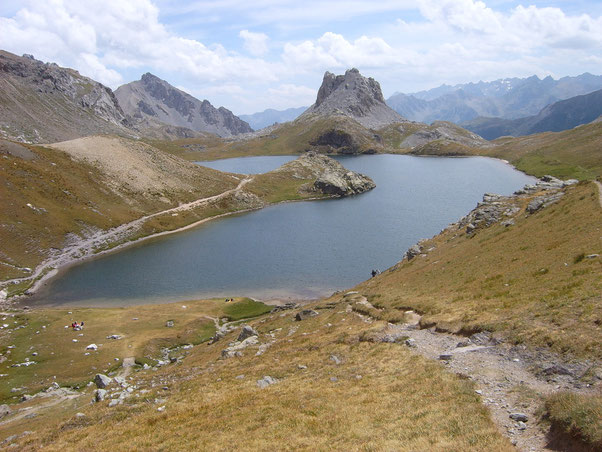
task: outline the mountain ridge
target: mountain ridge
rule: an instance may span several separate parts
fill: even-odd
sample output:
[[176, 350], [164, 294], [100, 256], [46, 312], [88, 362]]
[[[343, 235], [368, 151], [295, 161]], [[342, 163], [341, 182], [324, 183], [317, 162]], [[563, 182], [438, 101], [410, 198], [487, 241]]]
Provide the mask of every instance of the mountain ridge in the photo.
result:
[[157, 122], [168, 125], [187, 128], [196, 132], [214, 133], [219, 136], [228, 137], [253, 131], [249, 125], [224, 107], [215, 108], [208, 100], [201, 101], [189, 94], [174, 87], [169, 83], [150, 73], [146, 73], [141, 76], [141, 79], [121, 86], [114, 92], [125, 113], [137, 124], [142, 128], [155, 126]]
[[585, 73], [575, 77], [563, 77], [557, 80], [549, 76], [542, 79], [534, 75], [526, 78], [511, 78], [499, 79], [492, 82], [483, 82], [454, 85], [445, 85], [429, 90], [406, 94], [396, 93], [387, 99], [388, 105], [402, 115], [410, 119], [429, 123], [436, 120], [444, 120], [460, 123], [473, 119], [479, 116], [512, 119], [535, 115], [547, 105], [579, 95], [586, 94], [602, 88], [602, 77]]
[[0, 49], [0, 132], [5, 138], [34, 143], [62, 141], [99, 133], [106, 133], [124, 135], [133, 135], [130, 124], [111, 89], [69, 68], [63, 68], [54, 63], [44, 63], [29, 55], [19, 56]]
[[460, 125], [482, 136], [486, 139], [491, 140], [504, 136], [522, 136], [545, 132], [558, 132], [595, 121], [602, 113], [602, 89], [588, 94], [577, 96], [551, 104], [545, 107], [536, 115], [512, 120], [501, 118], [495, 118], [479, 117]]

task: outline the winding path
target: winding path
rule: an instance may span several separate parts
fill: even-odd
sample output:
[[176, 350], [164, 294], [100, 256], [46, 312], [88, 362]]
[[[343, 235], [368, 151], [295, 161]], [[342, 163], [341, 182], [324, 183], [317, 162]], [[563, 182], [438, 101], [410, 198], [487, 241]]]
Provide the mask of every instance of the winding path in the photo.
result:
[[[39, 264], [30, 276], [3, 281], [1, 287], [32, 280], [37, 280], [30, 290], [35, 291], [48, 279], [55, 275], [59, 268], [88, 258], [92, 256], [97, 256], [123, 248], [147, 239], [181, 231], [222, 215], [208, 218], [174, 230], [165, 231], [149, 235], [117, 246], [108, 250], [94, 252], [97, 248], [126, 238], [132, 234], [147, 221], [155, 217], [191, 210], [221, 199], [241, 190], [246, 184], [252, 181], [254, 177], [246, 177], [240, 181], [236, 187], [215, 195], [199, 199], [168, 209], [150, 214], [108, 230], [101, 230], [86, 238], [78, 240], [62, 249], [59, 254], [48, 259]], [[48, 269], [52, 270], [44, 274]]]
[[599, 193], [599, 199], [600, 205], [602, 208], [602, 183], [598, 182], [599, 181], [595, 181], [593, 182], [597, 185]]

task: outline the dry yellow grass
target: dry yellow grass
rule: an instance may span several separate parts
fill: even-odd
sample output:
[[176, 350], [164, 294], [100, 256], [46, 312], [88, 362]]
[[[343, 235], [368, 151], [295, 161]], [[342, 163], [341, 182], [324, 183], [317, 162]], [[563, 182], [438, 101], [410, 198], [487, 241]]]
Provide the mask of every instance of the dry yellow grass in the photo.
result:
[[[260, 342], [274, 342], [262, 356], [255, 356], [256, 348], [246, 350], [243, 358], [219, 359], [220, 352], [238, 332], [213, 345], [196, 347], [182, 363], [154, 373], [142, 372], [135, 376], [138, 386], [151, 389], [151, 393], [129, 399], [126, 405], [107, 409], [103, 403], [86, 408], [86, 419], [50, 423], [18, 441], [21, 450], [32, 450], [43, 447], [47, 450], [290, 450], [511, 451], [512, 447], [491, 422], [487, 409], [481, 405], [471, 382], [444, 371], [443, 366], [412, 354], [404, 345], [357, 342], [362, 330], [373, 327], [346, 310], [344, 302], [330, 310], [326, 309], [313, 319], [295, 323], [291, 312], [283, 317], [278, 313], [253, 323], [260, 333]], [[256, 381], [265, 375], [275, 377], [279, 382], [264, 389], [257, 388]], [[334, 354], [343, 361], [337, 365], [331, 358]], [[155, 403], [155, 397], [167, 398], [164, 402]], [[165, 412], [156, 411], [164, 404]]]

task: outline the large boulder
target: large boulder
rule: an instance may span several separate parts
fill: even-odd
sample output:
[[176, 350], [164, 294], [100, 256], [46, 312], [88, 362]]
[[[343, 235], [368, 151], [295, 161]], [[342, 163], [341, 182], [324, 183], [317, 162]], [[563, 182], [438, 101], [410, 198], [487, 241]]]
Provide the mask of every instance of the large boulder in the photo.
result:
[[254, 336], [258, 336], [258, 332], [250, 326], [248, 325], [244, 325], [237, 339], [237, 340], [242, 342], [243, 341], [249, 337]]
[[314, 183], [314, 187], [322, 193], [341, 197], [357, 194], [367, 191], [375, 187], [374, 182], [368, 177], [361, 174], [350, 171], [344, 173], [340, 172], [328, 172], [321, 175]]
[[94, 383], [96, 384], [97, 388], [102, 389], [106, 388], [107, 386], [111, 384], [112, 380], [111, 378], [103, 374], [96, 374], [95, 378], [94, 379]]
[[311, 309], [307, 309], [301, 311], [296, 314], [295, 319], [295, 320], [300, 321], [319, 315], [320, 314], [316, 311]]

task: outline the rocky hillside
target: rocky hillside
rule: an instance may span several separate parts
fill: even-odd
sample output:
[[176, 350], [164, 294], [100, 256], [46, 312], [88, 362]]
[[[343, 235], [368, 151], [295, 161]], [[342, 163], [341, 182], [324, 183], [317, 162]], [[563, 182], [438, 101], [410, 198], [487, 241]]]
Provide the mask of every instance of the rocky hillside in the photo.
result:
[[480, 117], [496, 117], [512, 119], [535, 115], [546, 106], [558, 101], [589, 93], [602, 88], [602, 77], [586, 73], [576, 77], [564, 77], [556, 80], [549, 76], [543, 79], [537, 77], [500, 79], [492, 82], [483, 82], [463, 84], [453, 86], [443, 85], [434, 89], [410, 94], [396, 93], [387, 100], [387, 104], [400, 114], [412, 120], [430, 123], [439, 120], [461, 123]]
[[386, 105], [379, 83], [372, 78], [363, 77], [357, 69], [353, 68], [346, 71], [344, 75], [335, 75], [329, 72], [325, 73], [322, 84], [318, 92], [316, 101], [299, 119], [303, 120], [313, 115], [325, 117], [336, 115], [343, 115], [355, 120], [364, 127], [371, 129], [378, 129], [396, 122], [406, 122], [406, 120]]
[[549, 105], [543, 109], [536, 115], [512, 120], [501, 118], [490, 118], [480, 117], [461, 125], [467, 129], [472, 131], [489, 140], [495, 139], [502, 136], [521, 136], [550, 131], [558, 132], [592, 122], [602, 115], [602, 90], [598, 90], [592, 93], [578, 96]]
[[223, 137], [227, 137], [253, 131], [247, 123], [236, 116], [229, 110], [223, 107], [216, 108], [207, 100], [201, 101], [147, 72], [137, 81], [120, 86], [115, 92], [120, 105], [133, 122], [143, 129], [156, 127], [157, 123], [186, 128], [198, 132], [209, 132]]
[[18, 56], [5, 51], [0, 51], [0, 134], [6, 138], [25, 142], [36, 143], [61, 141], [99, 133], [131, 134], [126, 118], [110, 88], [81, 75], [77, 71], [38, 61], [31, 55]]

